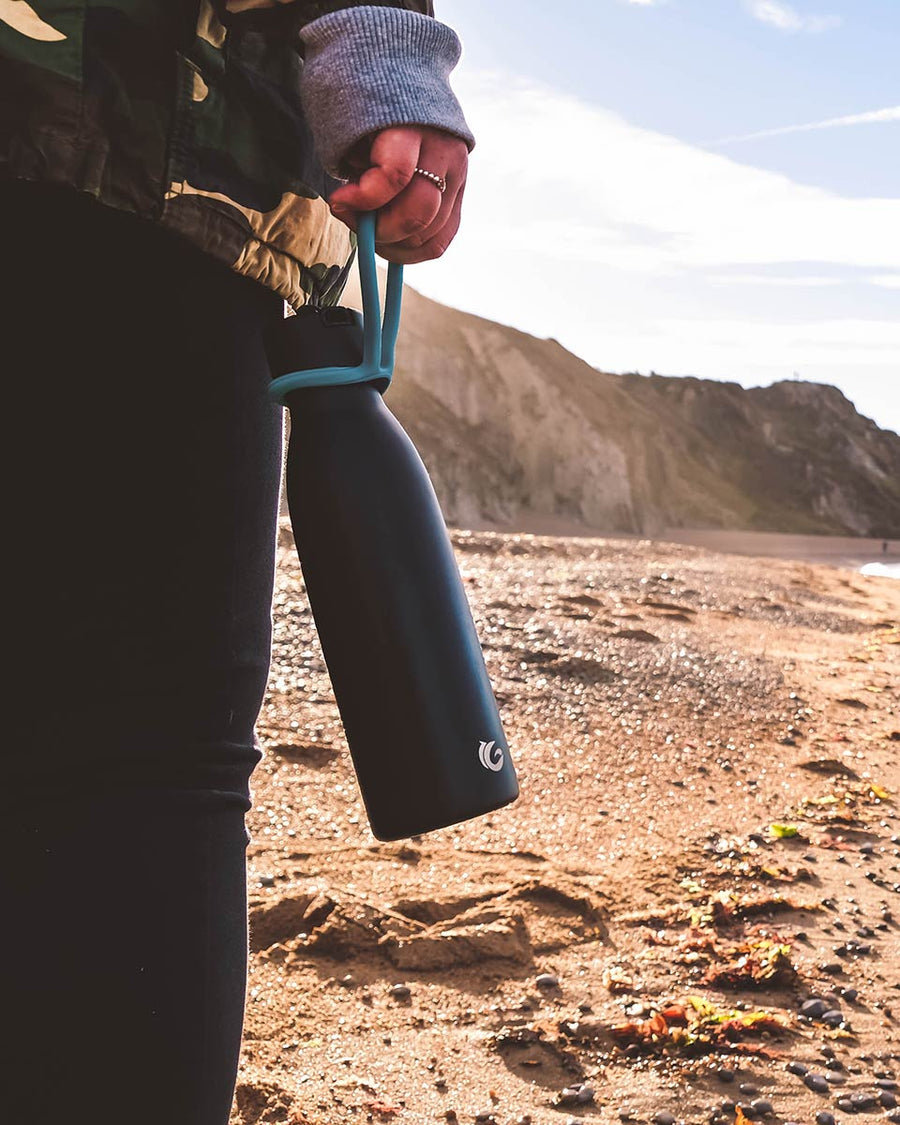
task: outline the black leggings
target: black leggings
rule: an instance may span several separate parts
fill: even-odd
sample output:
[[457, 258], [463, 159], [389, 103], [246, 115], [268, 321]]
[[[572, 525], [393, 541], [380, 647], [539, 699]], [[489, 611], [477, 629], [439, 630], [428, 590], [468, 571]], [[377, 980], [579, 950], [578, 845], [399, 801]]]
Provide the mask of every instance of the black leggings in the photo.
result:
[[0, 184], [0, 392], [4, 417], [2, 635], [5, 649], [0, 793], [3, 938], [0, 1001], [0, 1116], [16, 1125], [48, 1125], [75, 1119], [102, 1125], [226, 1125], [237, 1071], [246, 984], [246, 829], [250, 774], [260, 758], [252, 733], [267, 676], [281, 434], [280, 410], [267, 402], [262, 331], [282, 314], [280, 299], [152, 227], [66, 190]]

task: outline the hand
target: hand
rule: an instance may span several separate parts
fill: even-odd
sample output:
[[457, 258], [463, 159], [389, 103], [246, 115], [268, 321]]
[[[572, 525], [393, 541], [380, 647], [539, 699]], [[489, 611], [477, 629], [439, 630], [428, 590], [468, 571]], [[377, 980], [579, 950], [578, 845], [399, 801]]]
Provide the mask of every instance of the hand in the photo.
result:
[[[465, 142], [451, 134], [427, 126], [404, 126], [385, 129], [366, 140], [361, 150], [350, 155], [348, 165], [360, 173], [357, 182], [342, 186], [331, 195], [330, 204], [333, 214], [352, 229], [356, 230], [356, 212], [379, 210], [376, 229], [376, 251], [391, 263], [410, 264], [440, 257], [452, 241], [459, 227], [461, 205], [466, 180], [468, 152]], [[414, 172], [418, 166], [446, 179], [446, 191], [442, 194], [437, 185]]]

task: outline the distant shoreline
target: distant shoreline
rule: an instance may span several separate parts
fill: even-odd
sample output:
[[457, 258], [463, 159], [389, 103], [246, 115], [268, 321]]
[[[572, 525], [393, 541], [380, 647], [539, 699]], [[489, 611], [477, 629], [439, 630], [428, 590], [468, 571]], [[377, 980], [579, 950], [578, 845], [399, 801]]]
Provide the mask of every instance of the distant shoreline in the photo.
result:
[[624, 532], [589, 529], [563, 517], [544, 516], [527, 518], [510, 525], [499, 526], [488, 522], [467, 524], [467, 530], [580, 538], [643, 540], [662, 543], [674, 543], [703, 548], [718, 553], [806, 562], [859, 570], [872, 564], [886, 564], [890, 567], [900, 567], [900, 539], [865, 538], [848, 536], [804, 535], [784, 533], [709, 529], [667, 528], [655, 535], [642, 535]]
[[[657, 538], [666, 541], [701, 547], [723, 553], [801, 561], [859, 570], [863, 567], [874, 563], [900, 565], [900, 540], [811, 535], [795, 535], [782, 533], [709, 530], [711, 531], [671, 528], [666, 530]], [[882, 548], [887, 541], [887, 552]]]

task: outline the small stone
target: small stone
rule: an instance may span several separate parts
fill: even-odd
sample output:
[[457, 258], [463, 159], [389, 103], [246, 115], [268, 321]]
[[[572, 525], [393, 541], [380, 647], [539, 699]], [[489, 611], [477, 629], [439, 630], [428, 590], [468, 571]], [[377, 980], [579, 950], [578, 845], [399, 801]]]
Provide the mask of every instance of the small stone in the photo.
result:
[[653, 1118], [654, 1125], [676, 1125], [677, 1118], [669, 1112], [662, 1111], [655, 1114]]
[[841, 1097], [836, 1103], [837, 1108], [844, 1112], [854, 1113], [855, 1111], [851, 1098], [847, 1097]]
[[545, 973], [537, 976], [535, 980], [536, 986], [543, 989], [554, 989], [559, 987], [559, 978], [554, 974]]
[[877, 1076], [876, 1085], [878, 1088], [886, 1090], [896, 1090], [898, 1087], [898, 1082], [894, 1079], [886, 1077]]
[[847, 1080], [846, 1076], [838, 1071], [832, 1070], [827, 1070], [825, 1077], [828, 1082], [833, 1085], [841, 1085], [846, 1084]]
[[877, 1099], [873, 1094], [859, 1093], [851, 1095], [850, 1099], [853, 1109], [856, 1111], [866, 1110], [877, 1106]]
[[395, 999], [401, 1000], [410, 998], [411, 994], [411, 990], [408, 985], [400, 983], [392, 985], [389, 991], [389, 995]]
[[815, 1117], [816, 1125], [837, 1125], [834, 1115], [827, 1111], [819, 1111]]
[[896, 1108], [898, 1103], [896, 1095], [889, 1090], [880, 1090], [879, 1101], [882, 1108], [889, 1109]]
[[829, 975], [840, 975], [843, 971], [843, 967], [840, 962], [825, 962], [820, 967], [820, 971]]
[[756, 1099], [751, 1103], [751, 1107], [755, 1112], [761, 1116], [767, 1116], [773, 1114], [774, 1110], [771, 1102], [765, 1099]]
[[271, 874], [260, 875], [258, 881], [259, 885], [263, 887], [270, 887], [275, 885], [275, 876]]
[[752, 1097], [760, 1093], [759, 1087], [751, 1083], [741, 1083], [738, 1088], [740, 1094], [746, 1097]]
[[814, 1092], [819, 1093], [827, 1093], [829, 1089], [829, 1085], [826, 1079], [823, 1075], [815, 1073], [808, 1073], [803, 1080], [805, 1085]]
[[564, 1088], [557, 1097], [556, 1104], [560, 1106], [572, 1106], [589, 1104], [594, 1100], [595, 1094], [594, 1088], [587, 1084], [580, 1084], [575, 1086]]
[[887, 1120], [893, 1124], [891, 1125], [898, 1125], [900, 1122], [900, 1109], [898, 1109], [888, 1115]]
[[827, 1009], [827, 1005], [824, 1000], [817, 998], [813, 998], [807, 1000], [801, 1004], [799, 1011], [800, 1015], [808, 1019], [819, 1019]]
[[792, 1061], [787, 1064], [785, 1068], [787, 1072], [801, 1077], [809, 1072], [809, 1067], [803, 1063], [798, 1061]]
[[717, 1069], [715, 1073], [718, 1080], [725, 1084], [731, 1084], [737, 1079], [737, 1072], [726, 1067], [722, 1067]]
[[843, 1013], [837, 1009], [830, 1009], [821, 1016], [822, 1021], [832, 1026], [839, 1026], [843, 1021]]
[[842, 998], [851, 1003], [855, 1002], [857, 999], [859, 994], [857, 989], [852, 988], [841, 989], [841, 994]]

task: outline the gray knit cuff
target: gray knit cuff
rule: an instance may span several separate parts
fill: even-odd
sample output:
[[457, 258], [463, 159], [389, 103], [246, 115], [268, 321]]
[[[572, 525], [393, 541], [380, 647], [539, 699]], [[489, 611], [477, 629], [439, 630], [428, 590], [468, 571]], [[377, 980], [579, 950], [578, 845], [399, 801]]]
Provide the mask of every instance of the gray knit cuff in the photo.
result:
[[314, 20], [299, 31], [306, 49], [300, 88], [305, 111], [320, 161], [329, 173], [343, 179], [347, 172], [341, 162], [353, 145], [366, 135], [392, 126], [411, 125], [431, 126], [455, 134], [471, 148], [475, 143], [460, 106], [449, 84], [449, 75], [460, 57], [460, 43], [453, 30], [433, 18], [403, 8], [363, 6], [339, 10]]

